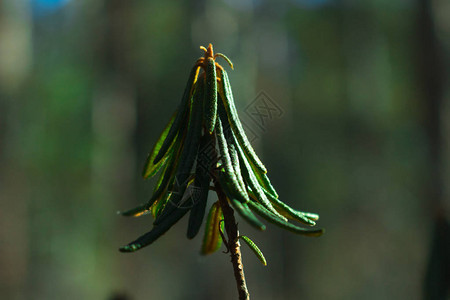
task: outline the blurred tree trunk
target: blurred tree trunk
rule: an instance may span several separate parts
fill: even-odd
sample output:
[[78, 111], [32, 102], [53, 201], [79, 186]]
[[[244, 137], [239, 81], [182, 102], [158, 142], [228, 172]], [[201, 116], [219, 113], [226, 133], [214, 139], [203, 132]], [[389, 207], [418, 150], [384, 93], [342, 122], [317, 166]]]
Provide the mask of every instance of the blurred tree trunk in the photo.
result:
[[94, 87], [94, 95], [92, 101], [92, 125], [93, 137], [92, 160], [92, 200], [97, 213], [107, 212], [108, 217], [99, 219], [96, 225], [105, 236], [109, 237], [104, 250], [111, 257], [107, 258], [110, 272], [106, 274], [109, 289], [113, 292], [125, 282], [125, 286], [132, 286], [132, 278], [122, 278], [119, 271], [122, 267], [115, 254], [110, 252], [115, 251], [112, 247], [113, 236], [131, 227], [125, 226], [119, 226], [118, 217], [113, 214], [118, 210], [126, 208], [135, 202], [135, 157], [134, 140], [136, 120], [136, 89], [129, 57], [130, 53], [130, 35], [133, 18], [132, 14], [136, 1], [104, 0], [100, 26], [96, 28], [99, 38], [96, 45], [94, 55], [100, 75]]
[[17, 97], [24, 85], [25, 80], [29, 73], [31, 62], [31, 21], [29, 0], [2, 0], [0, 4], [0, 167], [0, 290], [2, 299], [19, 299], [24, 297], [26, 278], [29, 265], [28, 259], [29, 255], [27, 205], [26, 200], [29, 196], [29, 187], [26, 179], [27, 175], [23, 167], [23, 163], [17, 150], [20, 131], [21, 108], [22, 104]]
[[426, 206], [432, 213], [434, 225], [424, 288], [424, 299], [447, 299], [450, 285], [450, 228], [445, 210], [443, 174], [444, 170], [442, 116], [442, 106], [444, 91], [444, 63], [440, 46], [436, 34], [436, 29], [432, 11], [432, 1], [426, 0], [419, 0], [418, 23], [418, 38], [419, 46], [418, 58], [419, 78], [422, 89], [422, 96], [426, 110], [424, 121], [429, 143], [429, 169], [430, 175], [428, 183], [427, 201]]

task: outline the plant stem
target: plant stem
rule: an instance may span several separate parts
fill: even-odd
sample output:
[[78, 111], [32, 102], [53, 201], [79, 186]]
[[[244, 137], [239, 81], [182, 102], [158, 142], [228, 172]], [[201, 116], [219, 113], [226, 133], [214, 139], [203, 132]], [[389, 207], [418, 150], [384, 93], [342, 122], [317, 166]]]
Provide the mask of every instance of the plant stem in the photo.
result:
[[[223, 241], [226, 245], [230, 253], [232, 263], [239, 296], [239, 300], [249, 300], [250, 297], [246, 283], [243, 267], [241, 251], [240, 250], [240, 244], [238, 238], [238, 229], [233, 210], [229, 204], [226, 196], [222, 189], [222, 188], [218, 179], [217, 173], [213, 172], [214, 187], [217, 194], [224, 218], [225, 228], [226, 234], [227, 232], [228, 241]], [[218, 161], [218, 154], [216, 149], [214, 146], [212, 155], [214, 161]], [[214, 133], [211, 137], [212, 145], [216, 145], [216, 137]]]
[[218, 181], [219, 180], [215, 180], [216, 193], [217, 193], [222, 210], [224, 218], [225, 225], [225, 229], [228, 237], [228, 241], [227, 245], [230, 252], [231, 260], [233, 266], [234, 272], [235, 277], [240, 300], [246, 300], [250, 299], [249, 293], [247, 288], [246, 283], [243, 267], [242, 258], [240, 248], [240, 244], [238, 240], [238, 230], [236, 221], [234, 217], [234, 213], [233, 209], [229, 205], [227, 199]]

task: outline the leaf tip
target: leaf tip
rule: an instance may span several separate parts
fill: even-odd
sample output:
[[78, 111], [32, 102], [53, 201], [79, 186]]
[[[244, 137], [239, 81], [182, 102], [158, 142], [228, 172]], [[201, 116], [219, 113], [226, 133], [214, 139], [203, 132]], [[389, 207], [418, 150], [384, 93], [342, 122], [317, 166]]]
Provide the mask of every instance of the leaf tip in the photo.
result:
[[321, 228], [322, 229], [318, 229], [311, 234], [311, 236], [315, 237], [319, 237], [323, 235], [325, 233], [325, 229]]
[[134, 252], [140, 249], [141, 247], [141, 245], [139, 244], [129, 244], [124, 246], [123, 246], [119, 248], [119, 251], [123, 253], [127, 253]]

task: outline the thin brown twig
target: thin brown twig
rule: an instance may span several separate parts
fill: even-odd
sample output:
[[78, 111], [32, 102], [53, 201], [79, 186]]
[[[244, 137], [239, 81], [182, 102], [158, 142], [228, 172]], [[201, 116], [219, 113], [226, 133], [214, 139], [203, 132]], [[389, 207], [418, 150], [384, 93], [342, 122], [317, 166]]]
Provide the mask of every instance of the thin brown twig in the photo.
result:
[[[217, 172], [213, 172], [213, 178], [215, 190], [217, 194], [224, 218], [225, 226], [225, 230], [227, 234], [228, 240], [223, 242], [227, 244], [227, 250], [229, 251], [231, 258], [231, 262], [233, 266], [234, 274], [238, 290], [239, 300], [249, 300], [250, 298], [249, 292], [246, 283], [243, 266], [239, 240], [238, 237], [238, 230], [237, 223], [234, 217], [234, 212], [229, 204], [226, 196], [222, 189], [218, 179]], [[216, 149], [214, 147], [213, 154], [213, 160], [218, 161], [219, 157]], [[216, 137], [214, 133], [211, 138], [214, 145], [216, 144]]]
[[229, 205], [226, 196], [223, 191], [218, 180], [215, 180], [216, 192], [217, 193], [222, 210], [224, 218], [225, 225], [225, 229], [227, 233], [228, 239], [228, 249], [229, 249], [238, 291], [240, 300], [246, 300], [250, 299], [249, 293], [247, 287], [244, 273], [239, 241], [238, 240], [238, 230], [236, 221], [234, 217], [234, 213], [233, 209]]

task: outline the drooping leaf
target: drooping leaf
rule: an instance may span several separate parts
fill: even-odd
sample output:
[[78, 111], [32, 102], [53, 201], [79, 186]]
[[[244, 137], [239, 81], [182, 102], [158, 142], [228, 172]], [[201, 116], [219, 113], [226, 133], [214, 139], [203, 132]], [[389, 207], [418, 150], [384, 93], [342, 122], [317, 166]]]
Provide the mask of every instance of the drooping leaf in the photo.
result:
[[307, 225], [314, 226], [316, 223], [312, 220], [306, 216], [306, 213], [299, 211], [296, 210], [292, 208], [277, 198], [273, 197], [268, 191], [264, 190], [265, 193], [268, 198], [279, 212], [284, 216], [288, 218], [296, 220], [302, 223]]
[[313, 221], [318, 221], [319, 219], [319, 215], [314, 213], [306, 212], [302, 212], [302, 214], [303, 214], [309, 219]]
[[255, 195], [258, 202], [262, 205], [268, 210], [282, 219], [286, 219], [278, 213], [267, 198], [260, 186], [247, 159], [239, 145], [236, 137], [233, 132], [232, 134], [235, 143], [234, 143], [240, 162], [241, 169], [242, 175], [246, 183], [251, 189]]
[[239, 184], [243, 190], [246, 190], [246, 188], [244, 180], [241, 173], [241, 169], [239, 161], [238, 154], [236, 150], [236, 148], [234, 144], [230, 144], [229, 147], [230, 156], [233, 167], [237, 180]]
[[178, 111], [170, 129], [153, 162], [156, 165], [164, 156], [168, 150], [173, 140], [180, 130], [182, 130], [185, 125], [188, 118], [189, 112], [189, 107], [190, 101], [194, 87], [200, 67], [196, 64], [192, 69], [184, 91], [181, 101], [179, 105]]
[[124, 252], [134, 252], [142, 248], [151, 244], [152, 243], [165, 233], [186, 214], [188, 210], [187, 208], [180, 208], [174, 212], [162, 222], [158, 225], [153, 227], [151, 231], [141, 236], [134, 241], [120, 248], [119, 247], [119, 251]]
[[178, 162], [179, 141], [181, 137], [177, 136], [173, 146], [168, 155], [168, 163], [164, 164], [164, 169], [159, 178], [154, 189], [153, 195], [148, 202], [137, 207], [120, 213], [124, 216], [130, 216], [137, 217], [146, 214], [155, 203], [158, 202], [160, 203], [162, 199], [166, 196], [168, 186], [170, 186], [173, 181], [174, 173], [176, 169]]
[[238, 238], [242, 239], [249, 247], [257, 257], [264, 266], [267, 266], [267, 262], [262, 252], [259, 248], [251, 239], [246, 236], [239, 236]]
[[215, 62], [212, 57], [208, 57], [205, 61], [206, 61], [206, 67], [205, 72], [206, 76], [205, 95], [205, 118], [206, 122], [205, 123], [206, 129], [209, 134], [212, 134], [214, 130], [216, 122], [217, 110], [217, 79]]
[[244, 131], [241, 123], [238, 116], [233, 97], [227, 73], [225, 70], [221, 69], [219, 73], [221, 79], [219, 87], [219, 92], [229, 120], [231, 128], [236, 136], [239, 143], [246, 155], [258, 169], [264, 173], [268, 172], [265, 167], [256, 154], [247, 137]]
[[270, 193], [273, 197], [277, 198], [279, 197], [278, 194], [273, 186], [270, 181], [268, 175], [267, 177], [267, 173], [262, 173], [258, 168], [254, 166], [254, 164], [250, 162], [250, 164], [252, 168], [254, 174], [257, 179], [257, 180], [261, 186], [262, 187]]
[[170, 202], [168, 202], [160, 216], [155, 220], [154, 224], [156, 225], [169, 215], [181, 205], [181, 201], [187, 199], [184, 196], [188, 183], [189, 178], [196, 158], [199, 146], [202, 126], [202, 111], [204, 92], [204, 81], [203, 77], [200, 77], [197, 83], [192, 100], [191, 110], [189, 122], [185, 138], [185, 142], [179, 158], [179, 164], [176, 171], [175, 180], [172, 187], [175, 191]]
[[250, 201], [247, 203], [242, 203], [234, 199], [228, 199], [230, 204], [237, 213], [245, 220], [251, 225], [257, 229], [263, 231], [267, 228], [266, 227], [262, 222], [260, 222], [257, 218], [249, 208], [248, 203], [252, 202]]
[[227, 142], [224, 135], [222, 123], [219, 117], [217, 120], [216, 135], [219, 147], [220, 160], [222, 161], [222, 165], [225, 171], [223, 175], [227, 177], [226, 181], [229, 185], [229, 187], [232, 191], [232, 192], [236, 199], [244, 203], [250, 200], [247, 193], [238, 181], [235, 171], [233, 167], [229, 152]]
[[270, 212], [265, 208], [258, 203], [249, 200], [248, 204], [249, 208], [268, 221], [280, 227], [288, 230], [295, 233], [310, 236], [319, 236], [323, 234], [324, 230], [322, 229], [307, 229], [296, 226], [282, 219], [275, 215]]
[[220, 235], [220, 226], [223, 232], [223, 222], [221, 222], [223, 215], [219, 202], [217, 200], [212, 206], [209, 212], [207, 219], [205, 228], [205, 232], [203, 242], [201, 249], [201, 254], [206, 255], [213, 253], [219, 249], [222, 243], [222, 239]]
[[[175, 119], [177, 112], [175, 112], [166, 126], [152, 150], [149, 154], [143, 169], [142, 175], [144, 178], [148, 178], [154, 176], [159, 170], [167, 161], [168, 157], [167, 152], [164, 157], [155, 164], [154, 161], [156, 156], [159, 152], [163, 143], [167, 137], [167, 135]], [[169, 147], [169, 153], [171, 147], [173, 146], [174, 140]]]
[[193, 200], [194, 205], [190, 213], [188, 225], [187, 236], [190, 239], [194, 238], [197, 234], [201, 226], [205, 212], [209, 190], [210, 183], [212, 179], [210, 169], [211, 169], [212, 161], [207, 152], [211, 142], [213, 141], [210, 135], [204, 135], [201, 139], [199, 148], [199, 152], [197, 156], [197, 161], [194, 184], [195, 189], [191, 196]]

